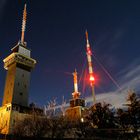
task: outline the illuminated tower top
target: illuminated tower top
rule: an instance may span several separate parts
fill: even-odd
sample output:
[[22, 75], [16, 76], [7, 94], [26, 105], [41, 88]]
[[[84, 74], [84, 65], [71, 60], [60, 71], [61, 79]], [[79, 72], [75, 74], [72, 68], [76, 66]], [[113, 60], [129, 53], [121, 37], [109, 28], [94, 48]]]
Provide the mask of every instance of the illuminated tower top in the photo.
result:
[[86, 29], [86, 36], [87, 46], [90, 47], [89, 43], [88, 34], [88, 33]]
[[72, 93], [73, 99], [79, 98], [80, 94], [78, 91], [78, 86], [77, 77], [77, 73], [76, 68], [74, 74], [73, 72], [74, 82], [74, 92]]
[[24, 37], [26, 25], [27, 15], [26, 5], [25, 3], [23, 14], [22, 27], [21, 41], [22, 44], [24, 44]]

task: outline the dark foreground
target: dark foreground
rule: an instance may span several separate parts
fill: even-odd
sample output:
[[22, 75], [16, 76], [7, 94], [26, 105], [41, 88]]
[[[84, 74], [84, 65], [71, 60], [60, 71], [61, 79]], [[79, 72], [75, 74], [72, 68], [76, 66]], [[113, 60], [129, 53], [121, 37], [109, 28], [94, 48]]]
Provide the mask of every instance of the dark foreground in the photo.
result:
[[[101, 132], [99, 136], [98, 132], [96, 135], [90, 138], [81, 138], [83, 137], [79, 138], [80, 137], [76, 138], [69, 138], [71, 137], [67, 138], [55, 138], [58, 139], [84, 139], [89, 140], [87, 139], [91, 140], [89, 139], [96, 140], [140, 140], [140, 132], [138, 136], [134, 136], [136, 135], [133, 133], [124, 134], [116, 136], [116, 135], [109, 133], [105, 133], [107, 134], [102, 133], [101, 135]], [[0, 134], [0, 140], [30, 140], [41, 139], [41, 140], [54, 139], [52, 138], [36, 137], [24, 137], [12, 135], [4, 135]]]

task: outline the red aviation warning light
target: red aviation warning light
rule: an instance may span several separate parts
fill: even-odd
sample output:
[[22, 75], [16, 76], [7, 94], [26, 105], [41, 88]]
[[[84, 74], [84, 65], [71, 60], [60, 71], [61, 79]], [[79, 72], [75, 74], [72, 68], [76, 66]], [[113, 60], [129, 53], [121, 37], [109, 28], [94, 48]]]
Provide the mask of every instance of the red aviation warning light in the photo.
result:
[[88, 55], [92, 55], [92, 53], [90, 47], [87, 47], [87, 53]]
[[[93, 75], [91, 75], [89, 79], [90, 82], [90, 86], [93, 88], [95, 81], [95, 79]], [[92, 92], [93, 92], [93, 91], [92, 90]], [[95, 100], [94, 99], [94, 101], [95, 101]]]
[[90, 76], [90, 79], [88, 79], [92, 82], [96, 81], [95, 80], [94, 76]]

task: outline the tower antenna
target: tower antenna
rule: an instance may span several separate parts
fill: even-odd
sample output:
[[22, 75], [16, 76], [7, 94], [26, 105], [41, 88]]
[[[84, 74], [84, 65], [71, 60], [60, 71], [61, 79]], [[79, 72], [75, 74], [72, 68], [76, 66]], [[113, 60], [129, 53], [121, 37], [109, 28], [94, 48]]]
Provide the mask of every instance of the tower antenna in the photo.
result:
[[78, 91], [78, 87], [77, 76], [77, 72], [75, 68], [75, 71], [73, 73], [74, 87], [74, 92], [72, 94], [73, 98], [75, 99], [79, 97], [80, 95], [80, 93]]
[[89, 79], [92, 91], [93, 101], [95, 104], [96, 100], [95, 96], [94, 83], [95, 79], [93, 73], [92, 61], [92, 57], [90, 56], [92, 56], [92, 52], [90, 46], [88, 36], [88, 34], [87, 29], [85, 35], [86, 33], [86, 42], [87, 54], [86, 52], [87, 56], [88, 63], [89, 75]]
[[22, 23], [22, 28], [21, 32], [22, 30], [21, 37], [21, 43], [24, 44], [24, 40], [25, 32], [26, 24], [27, 16], [26, 3], [24, 6], [23, 16]]

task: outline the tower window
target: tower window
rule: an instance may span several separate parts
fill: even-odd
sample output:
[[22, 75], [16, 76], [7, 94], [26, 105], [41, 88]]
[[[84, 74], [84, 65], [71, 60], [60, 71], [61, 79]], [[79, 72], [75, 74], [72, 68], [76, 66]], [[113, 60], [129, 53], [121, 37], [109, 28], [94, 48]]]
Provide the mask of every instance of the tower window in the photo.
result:
[[16, 122], [14, 118], [13, 120], [13, 125], [15, 125], [15, 121]]
[[22, 77], [24, 77], [24, 74], [22, 74]]
[[11, 109], [10, 106], [6, 108], [6, 111], [9, 111]]
[[18, 111], [19, 110], [17, 106], [16, 107], [16, 111]]
[[6, 119], [5, 125], [7, 126], [7, 121]]
[[22, 92], [19, 93], [22, 97], [23, 93]]
[[19, 81], [18, 83], [18, 87], [20, 85]]
[[26, 88], [27, 87], [25, 83], [24, 87]]

